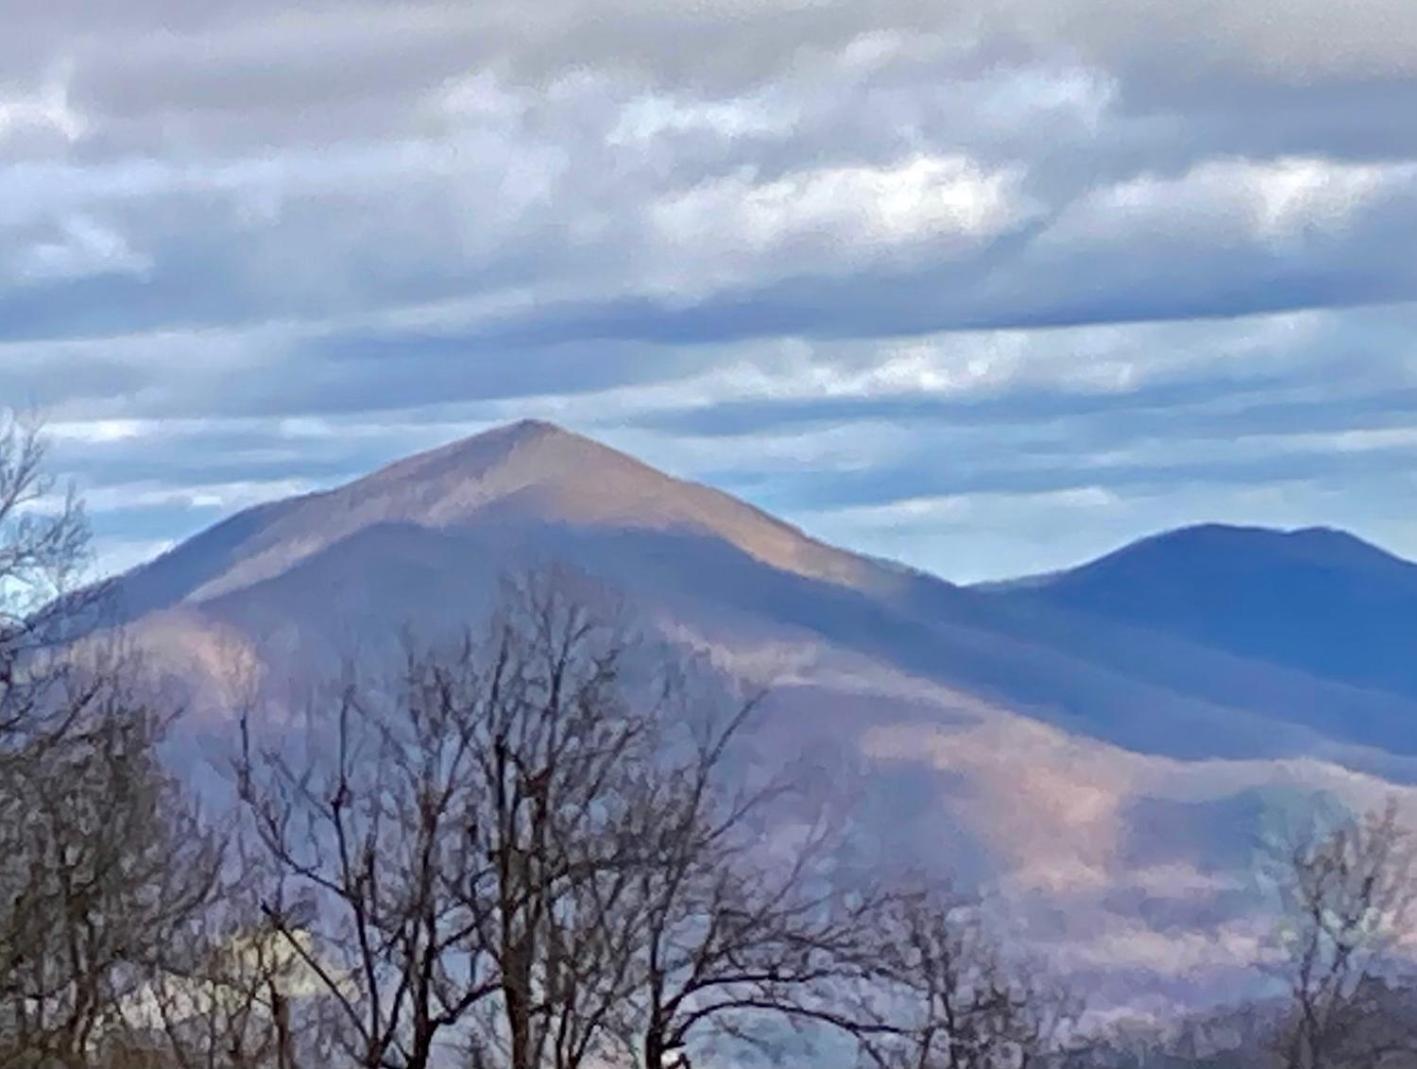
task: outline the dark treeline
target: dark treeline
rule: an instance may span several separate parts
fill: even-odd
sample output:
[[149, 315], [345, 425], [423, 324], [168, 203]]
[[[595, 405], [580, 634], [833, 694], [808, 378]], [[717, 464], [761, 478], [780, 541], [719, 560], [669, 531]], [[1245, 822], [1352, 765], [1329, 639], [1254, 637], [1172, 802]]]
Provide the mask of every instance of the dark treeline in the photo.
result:
[[1299, 837], [1281, 860], [1282, 924], [1270, 969], [1288, 988], [1275, 1002], [1165, 1030], [1085, 1030], [1080, 997], [1021, 964], [991, 936], [977, 903], [927, 882], [847, 868], [838, 822], [787, 775], [761, 773], [748, 745], [760, 695], [738, 695], [706, 669], [632, 638], [603, 594], [571, 574], [546, 571], [511, 582], [490, 622], [456, 642], [410, 648], [393, 675], [349, 672], [276, 732], [253, 703], [234, 714], [231, 811], [203, 814], [159, 756], [174, 713], [151, 702], [140, 662], [91, 628], [103, 592], [77, 586], [87, 547], [82, 511], [45, 479], [41, 439], [13, 422], [0, 435], [0, 1065], [28, 1069], [278, 1069], [466, 1067], [470, 1069], [684, 1068], [769, 1063], [908, 1069], [1024, 1069], [1028, 1066], [1254, 1065], [1290, 1069], [1411, 1064], [1410, 1001], [1391, 971], [1412, 888], [1408, 842], [1392, 810]]

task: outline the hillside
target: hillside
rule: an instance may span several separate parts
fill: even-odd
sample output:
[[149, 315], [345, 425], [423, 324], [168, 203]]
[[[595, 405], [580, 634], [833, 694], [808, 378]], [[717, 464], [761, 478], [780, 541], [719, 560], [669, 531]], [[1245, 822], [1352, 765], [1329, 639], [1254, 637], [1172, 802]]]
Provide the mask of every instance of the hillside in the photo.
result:
[[[1241, 874], [1264, 831], [1317, 789], [1354, 804], [1371, 804], [1393, 785], [1417, 782], [1417, 702], [1407, 689], [1377, 689], [1323, 660], [1259, 650], [1204, 622], [1206, 606], [1224, 605], [1226, 592], [1199, 606], [1184, 601], [1185, 583], [1157, 591], [1149, 615], [1142, 575], [1161, 585], [1171, 564], [1101, 563], [1032, 584], [977, 591], [831, 547], [724, 493], [672, 478], [590, 440], [543, 423], [518, 423], [405, 460], [343, 487], [259, 507], [234, 517], [119, 580], [117, 594], [132, 633], [188, 697], [193, 733], [229, 733], [234, 664], [254, 673], [268, 699], [293, 700], [351, 656], [374, 661], [408, 630], [436, 635], [476, 621], [488, 610], [498, 577], [522, 567], [564, 561], [621, 589], [651, 627], [775, 688], [761, 746], [785, 764], [809, 755], [828, 780], [851, 792], [861, 840], [883, 856], [989, 881], [1017, 902], [1033, 937], [1118, 999], [1143, 986], [1187, 997], [1241, 971], [1234, 946], [1254, 903]], [[1328, 621], [1372, 646], [1400, 621], [1391, 613], [1369, 618], [1365, 598], [1334, 599], [1330, 589], [1353, 592], [1378, 561], [1348, 542], [1326, 556]], [[1249, 562], [1187, 537], [1195, 573], [1267, 576], [1305, 565], [1256, 544]], [[1193, 933], [1198, 961], [1176, 971], [1143, 935], [1159, 924]], [[1264, 615], [1247, 605], [1255, 629]]]

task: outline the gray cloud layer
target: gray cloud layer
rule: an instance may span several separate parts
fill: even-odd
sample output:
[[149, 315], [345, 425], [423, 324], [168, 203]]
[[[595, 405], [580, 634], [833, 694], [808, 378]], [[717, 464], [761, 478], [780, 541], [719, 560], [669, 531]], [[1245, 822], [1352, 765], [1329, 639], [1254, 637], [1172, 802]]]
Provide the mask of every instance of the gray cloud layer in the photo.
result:
[[1165, 523], [1204, 519], [1343, 523], [1414, 553], [1417, 530], [1403, 506], [1413, 492], [1417, 183], [1417, 10], [1407, 0], [1105, 3], [1099, 0], [938, 3], [736, 0], [732, 3], [224, 3], [0, 1], [0, 283], [0, 398], [49, 410], [63, 459], [88, 485], [110, 563], [122, 562], [248, 501], [338, 479], [402, 452], [518, 414], [558, 417], [683, 473], [715, 479], [832, 537], [968, 577], [1050, 566]]

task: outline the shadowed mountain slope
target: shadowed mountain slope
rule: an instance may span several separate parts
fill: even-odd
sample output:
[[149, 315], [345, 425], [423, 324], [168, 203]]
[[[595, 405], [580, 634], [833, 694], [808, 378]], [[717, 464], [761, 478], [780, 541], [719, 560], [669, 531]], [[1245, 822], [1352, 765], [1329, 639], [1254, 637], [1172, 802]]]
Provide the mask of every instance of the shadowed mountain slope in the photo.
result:
[[[1142, 990], [1201, 1000], [1250, 971], [1242, 952], [1257, 903], [1244, 875], [1265, 831], [1318, 793], [1360, 807], [1394, 793], [1416, 812], [1417, 701], [1400, 655], [1417, 613], [1408, 599], [1414, 566], [1332, 531], [1289, 535], [1207, 528], [1155, 538], [1072, 572], [1000, 587], [966, 589], [919, 572], [831, 547], [721, 492], [662, 474], [623, 454], [545, 423], [514, 424], [397, 463], [345, 486], [245, 511], [119, 579], [116, 592], [133, 636], [190, 702], [192, 732], [229, 740], [233, 672], [253, 671], [268, 696], [305, 694], [349, 657], [375, 662], [409, 631], [432, 638], [484, 619], [501, 576], [525, 567], [564, 562], [617, 588], [648, 626], [754, 682], [774, 682], [759, 742], [786, 766], [808, 755], [826, 782], [850, 784], [854, 830], [882, 856], [993, 882], [1025, 919], [1026, 934], [1107, 997], [1126, 1002]], [[1169, 947], [1179, 932], [1189, 949], [1180, 969]]]
[[1342, 683], [1417, 699], [1417, 566], [1343, 532], [1318, 527], [1291, 531], [1210, 525], [1174, 531], [1141, 541], [1074, 570], [995, 588], [994, 596], [1021, 605], [1045, 605], [1152, 630], [1239, 656], [1286, 667]]

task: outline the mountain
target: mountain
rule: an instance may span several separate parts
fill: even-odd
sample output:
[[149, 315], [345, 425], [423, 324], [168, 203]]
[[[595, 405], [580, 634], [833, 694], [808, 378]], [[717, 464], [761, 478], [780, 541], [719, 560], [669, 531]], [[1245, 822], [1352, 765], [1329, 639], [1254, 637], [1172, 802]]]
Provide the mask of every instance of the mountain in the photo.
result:
[[526, 420], [404, 460], [348, 485], [243, 512], [120, 579], [117, 594], [127, 620], [169, 632], [162, 645], [205, 665], [219, 663], [222, 644], [243, 646], [276, 676], [331, 662], [407, 625], [431, 631], [461, 625], [483, 612], [499, 575], [519, 567], [566, 559], [632, 593], [636, 602], [712, 634], [822, 642], [1029, 712], [1033, 716], [1137, 750], [1190, 758], [1337, 754], [1389, 768], [1388, 755], [1417, 752], [1407, 703], [1317, 676], [1300, 665], [1257, 661], [1179, 631], [1157, 633], [1124, 616], [1080, 616], [1065, 601], [963, 589], [934, 577], [835, 549], [719, 491], [668, 477], [615, 450], [546, 423]]
[[[823, 780], [851, 793], [853, 831], [877, 854], [992, 884], [1026, 920], [1027, 935], [1102, 992], [1127, 1000], [1143, 990], [1199, 998], [1244, 973], [1259, 891], [1245, 881], [1257, 842], [1317, 792], [1350, 806], [1371, 805], [1389, 792], [1417, 800], [1417, 700], [1379, 649], [1417, 611], [1370, 600], [1413, 567], [1345, 537], [1176, 533], [1066, 574], [978, 590], [830, 546], [724, 493], [662, 474], [619, 452], [546, 423], [522, 422], [410, 458], [340, 488], [261, 506], [235, 516], [118, 580], [121, 621], [187, 701], [192, 735], [229, 736], [229, 708], [255, 680], [274, 708], [338, 669], [342, 658], [376, 659], [410, 629], [432, 635], [477, 622], [489, 608], [499, 576], [522, 567], [565, 561], [621, 590], [648, 626], [752, 681], [774, 684], [759, 743], [768, 759], [816, 764]], [[1370, 662], [1304, 655], [1322, 642], [1291, 618], [1267, 630], [1261, 593], [1306, 567], [1307, 606], [1327, 614], [1321, 625], [1369, 647]], [[1189, 957], [1179, 970], [1158, 932], [1186, 935]], [[1250, 623], [1222, 620], [1227, 606]]]
[[450, 530], [480, 525], [536, 522], [594, 529], [691, 530], [718, 540], [787, 573], [834, 579], [849, 585], [860, 582], [869, 570], [854, 556], [812, 541], [793, 528], [719, 491], [667, 477], [625, 455], [543, 421], [527, 420], [406, 459], [340, 488], [249, 509], [131, 573], [123, 582], [129, 615], [182, 602], [203, 602], [283, 574], [356, 534], [388, 524], [414, 524], [429, 530]]
[[995, 597], [1021, 604], [1046, 605], [1150, 630], [1223, 651], [1359, 687], [1417, 697], [1417, 566], [1344, 532], [1321, 528], [1282, 531], [1208, 524], [1157, 535], [1067, 572], [993, 587]]

